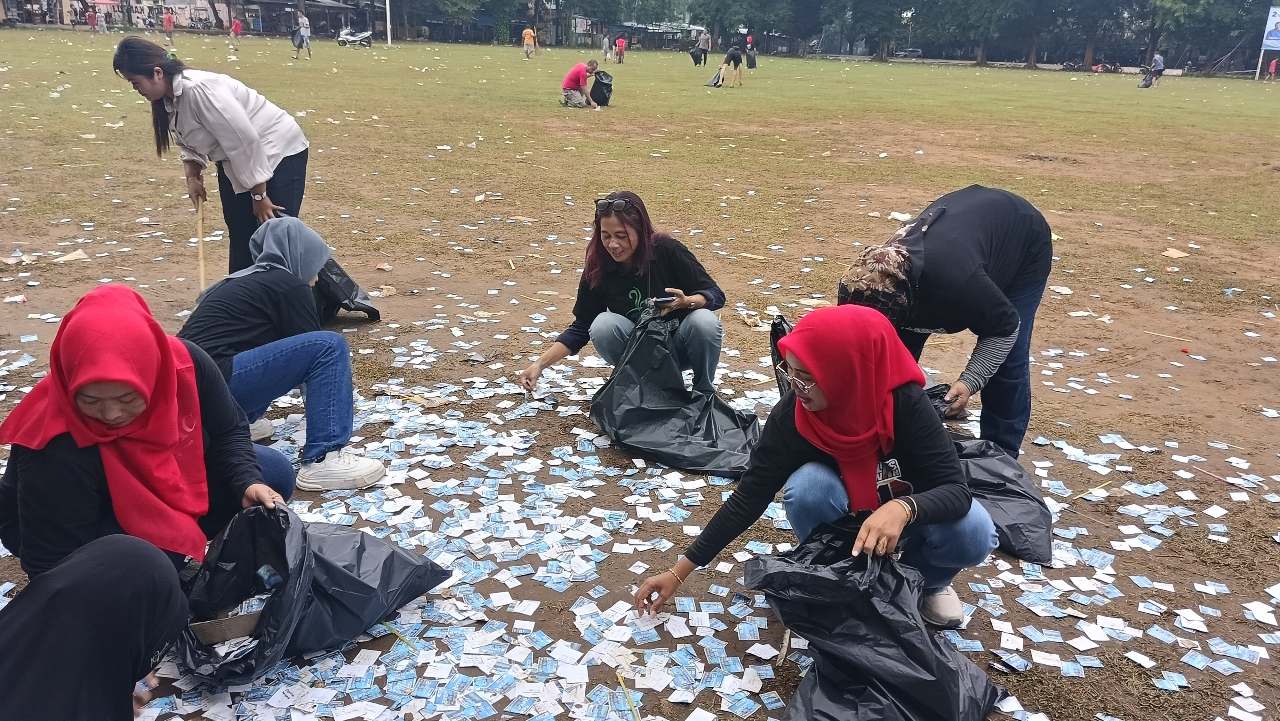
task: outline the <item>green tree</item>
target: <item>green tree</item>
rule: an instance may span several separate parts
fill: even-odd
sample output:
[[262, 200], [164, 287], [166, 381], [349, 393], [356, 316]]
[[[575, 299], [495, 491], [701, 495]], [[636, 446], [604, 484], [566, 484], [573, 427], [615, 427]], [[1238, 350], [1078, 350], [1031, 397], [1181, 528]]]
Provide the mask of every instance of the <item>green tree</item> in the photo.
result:
[[837, 0], [823, 4], [826, 20], [837, 27], [851, 47], [864, 39], [874, 50], [873, 55], [878, 60], [887, 60], [890, 47], [895, 34], [904, 28], [903, 12], [909, 8], [909, 3], [902, 0]]
[[984, 67], [987, 63], [987, 46], [998, 37], [1001, 29], [1006, 26], [1011, 14], [1011, 5], [1019, 0], [920, 0], [916, 3], [914, 20], [918, 27], [927, 26], [933, 35], [973, 44], [976, 64]]
[[1122, 32], [1127, 25], [1134, 6], [1121, 0], [1066, 0], [1061, 12], [1061, 18], [1065, 26], [1072, 30], [1082, 38], [1084, 43], [1083, 64], [1088, 67], [1094, 64], [1096, 50], [1100, 38], [1105, 34]]

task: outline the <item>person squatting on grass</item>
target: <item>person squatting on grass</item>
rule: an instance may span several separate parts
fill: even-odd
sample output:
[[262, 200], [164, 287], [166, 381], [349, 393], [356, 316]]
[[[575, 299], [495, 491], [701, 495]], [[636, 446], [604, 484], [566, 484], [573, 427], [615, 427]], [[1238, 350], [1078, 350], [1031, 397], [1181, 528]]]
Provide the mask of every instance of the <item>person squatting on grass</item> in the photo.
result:
[[[920, 614], [929, 624], [953, 628], [963, 621], [963, 607], [950, 583], [961, 570], [981, 563], [997, 545], [996, 528], [984, 507], [973, 499], [953, 443], [923, 390], [924, 376], [884, 315], [870, 308], [847, 305], [810, 311], [778, 345], [784, 360], [778, 366], [790, 381], [790, 390], [770, 412], [760, 440], [736, 489], [671, 569], [645, 579], [633, 597], [637, 609], [656, 614], [695, 569], [710, 564], [717, 555], [761, 517], [780, 489], [786, 514], [796, 537], [803, 543], [817, 527], [852, 513], [867, 513], [852, 551], [882, 556], [901, 552], [900, 561], [919, 570], [925, 582]], [[896, 467], [898, 475], [881, 471]]]
[[564, 78], [562, 82], [562, 95], [561, 104], [568, 107], [577, 108], [597, 107], [596, 103], [592, 100], [588, 91], [588, 83], [598, 69], [598, 62], [592, 58], [585, 63], [578, 63], [574, 65]]
[[867, 248], [839, 282], [838, 302], [869, 306], [883, 312], [895, 326], [909, 352], [918, 360], [931, 333], [956, 333], [967, 329], [978, 336], [977, 344], [964, 370], [948, 392], [948, 417], [963, 417], [972, 394], [982, 392], [981, 438], [994, 442], [1017, 459], [1031, 416], [1030, 345], [1035, 316], [1047, 285], [1053, 254], [1051, 229], [1042, 214], [1026, 200], [1006, 191], [974, 185], [942, 196], [930, 205], [886, 245]]
[[587, 250], [585, 266], [573, 310], [574, 321], [539, 358], [518, 375], [520, 384], [532, 391], [543, 370], [580, 351], [589, 340], [608, 363], [619, 364], [630, 334], [650, 298], [671, 298], [660, 305], [660, 313], [681, 319], [674, 339], [680, 367], [693, 370], [693, 390], [704, 395], [714, 393], [714, 379], [723, 337], [723, 326], [714, 312], [724, 306], [726, 296], [689, 249], [669, 235], [655, 230], [642, 199], [628, 191], [617, 191], [596, 202], [593, 234]]
[[293, 117], [252, 89], [231, 76], [187, 68], [182, 61], [162, 47], [139, 37], [127, 37], [118, 44], [112, 65], [116, 73], [129, 82], [140, 95], [151, 102], [156, 154], [162, 157], [175, 142], [184, 165], [188, 191], [194, 204], [208, 200], [202, 173], [210, 162], [216, 163], [223, 217], [230, 237], [228, 272], [234, 272], [252, 266], [249, 239], [264, 221], [282, 214], [298, 217], [304, 196], [309, 143]]

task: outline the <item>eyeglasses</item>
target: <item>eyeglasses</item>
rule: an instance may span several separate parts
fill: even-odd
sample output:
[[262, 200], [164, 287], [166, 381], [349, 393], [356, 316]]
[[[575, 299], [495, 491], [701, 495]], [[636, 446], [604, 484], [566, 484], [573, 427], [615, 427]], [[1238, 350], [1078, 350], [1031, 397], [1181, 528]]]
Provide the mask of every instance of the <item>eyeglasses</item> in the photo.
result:
[[601, 199], [596, 201], [596, 212], [597, 216], [621, 212], [631, 206], [626, 199], [618, 199]]
[[816, 385], [816, 381], [802, 381], [794, 376], [785, 361], [781, 361], [774, 368], [785, 377], [794, 389], [802, 394], [808, 394]]

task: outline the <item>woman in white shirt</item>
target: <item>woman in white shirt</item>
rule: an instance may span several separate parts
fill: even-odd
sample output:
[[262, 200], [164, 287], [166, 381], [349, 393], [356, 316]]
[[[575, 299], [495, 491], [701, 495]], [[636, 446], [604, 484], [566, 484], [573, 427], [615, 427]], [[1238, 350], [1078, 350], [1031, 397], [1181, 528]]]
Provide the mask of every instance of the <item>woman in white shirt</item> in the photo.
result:
[[162, 157], [174, 142], [184, 163], [187, 186], [193, 202], [207, 200], [202, 173], [210, 161], [216, 163], [223, 216], [230, 236], [229, 273], [252, 266], [248, 241], [261, 223], [283, 214], [298, 217], [304, 195], [309, 142], [292, 116], [235, 78], [222, 74], [190, 69], [163, 47], [138, 37], [127, 37], [118, 44], [112, 65], [116, 73], [128, 81], [138, 93], [151, 102], [156, 152]]

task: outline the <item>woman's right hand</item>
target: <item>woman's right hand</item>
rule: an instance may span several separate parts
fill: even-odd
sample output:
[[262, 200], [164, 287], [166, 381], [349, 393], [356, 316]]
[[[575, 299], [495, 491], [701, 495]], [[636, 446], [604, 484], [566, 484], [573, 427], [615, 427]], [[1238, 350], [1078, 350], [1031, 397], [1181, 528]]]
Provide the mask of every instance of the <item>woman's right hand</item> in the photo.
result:
[[681, 582], [672, 571], [668, 570], [650, 577], [642, 583], [634, 596], [635, 607], [643, 614], [656, 615], [674, 594], [681, 584]]
[[202, 176], [187, 176], [186, 181], [189, 195], [192, 201], [194, 206], [198, 208], [200, 203], [207, 202], [207, 195]]
[[518, 374], [518, 383], [527, 391], [532, 392], [535, 388], [543, 369], [539, 362], [534, 362]]

